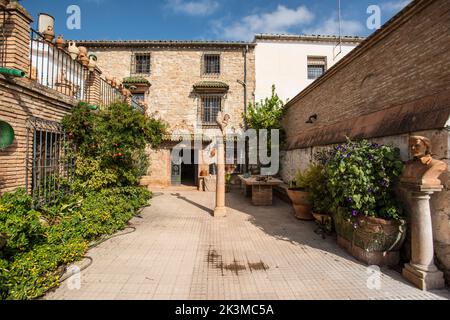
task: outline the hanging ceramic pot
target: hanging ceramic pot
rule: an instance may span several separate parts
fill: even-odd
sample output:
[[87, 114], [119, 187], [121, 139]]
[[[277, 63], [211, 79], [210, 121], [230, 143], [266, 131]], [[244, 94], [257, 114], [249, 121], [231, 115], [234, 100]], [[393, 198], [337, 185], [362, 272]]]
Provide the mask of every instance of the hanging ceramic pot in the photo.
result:
[[75, 42], [71, 41], [70, 41], [68, 45], [68, 51], [70, 55], [73, 60], [76, 60], [80, 52], [78, 47], [77, 47]]
[[88, 52], [87, 48], [83, 46], [80, 46], [78, 47], [79, 51], [79, 55], [83, 55], [87, 57], [88, 56]]
[[111, 86], [114, 88], [117, 88], [117, 79], [114, 77], [111, 82]]
[[85, 55], [81, 55], [80, 53], [79, 58], [79, 60], [81, 64], [85, 67], [88, 67], [89, 65], [89, 58]]
[[52, 42], [55, 36], [55, 33], [52, 26], [49, 25], [45, 31], [43, 33], [44, 39], [48, 42]]
[[97, 59], [96, 55], [92, 54], [90, 55], [89, 56], [89, 62], [88, 67], [90, 72], [93, 72], [95, 70], [97, 63]]
[[105, 74], [105, 79], [108, 84], [112, 84], [113, 77], [109, 74]]
[[55, 43], [56, 47], [59, 49], [64, 49], [65, 47], [65, 40], [64, 40], [62, 35], [59, 35], [56, 40]]

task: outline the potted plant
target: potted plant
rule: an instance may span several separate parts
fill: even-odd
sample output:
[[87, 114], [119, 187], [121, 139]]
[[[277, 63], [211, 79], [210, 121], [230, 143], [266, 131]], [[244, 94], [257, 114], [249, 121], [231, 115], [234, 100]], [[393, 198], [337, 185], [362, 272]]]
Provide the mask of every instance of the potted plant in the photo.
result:
[[231, 185], [232, 175], [229, 173], [228, 172], [225, 176], [226, 189], [226, 193], [232, 192], [231, 191]]
[[393, 266], [398, 264], [400, 258], [399, 251], [404, 241], [406, 232], [406, 224], [403, 218], [403, 211], [395, 196], [395, 186], [403, 170], [403, 163], [400, 158], [400, 153], [398, 149], [388, 146], [383, 146], [365, 141], [353, 142], [349, 140], [347, 143], [337, 146], [332, 150], [327, 152], [324, 163], [327, 181], [326, 186], [330, 193], [332, 201], [331, 207], [335, 210], [334, 219], [336, 232], [338, 236], [338, 244], [359, 260], [369, 264]]
[[318, 170], [316, 166], [310, 166], [305, 172], [299, 171], [293, 181], [292, 181], [288, 190], [288, 195], [293, 204], [294, 209], [296, 218], [303, 220], [314, 220], [312, 213], [312, 204], [310, 190], [310, 183], [314, 180], [315, 176], [315, 171]]
[[334, 228], [331, 210], [332, 204], [332, 199], [329, 191], [327, 187], [327, 178], [325, 172], [325, 167], [319, 163], [314, 166], [314, 170], [312, 170], [312, 176], [309, 183], [308, 187], [310, 194], [310, 198], [312, 205], [312, 213], [319, 227], [316, 233], [321, 233], [324, 238], [327, 233], [329, 235], [333, 233]]

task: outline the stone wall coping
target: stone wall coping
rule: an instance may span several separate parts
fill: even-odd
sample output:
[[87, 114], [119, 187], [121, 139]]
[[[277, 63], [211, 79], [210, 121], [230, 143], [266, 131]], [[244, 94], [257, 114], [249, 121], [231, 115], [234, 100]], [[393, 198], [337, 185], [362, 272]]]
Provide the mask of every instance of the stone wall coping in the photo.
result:
[[15, 11], [19, 13], [28, 20], [29, 20], [30, 23], [33, 22], [33, 19], [31, 15], [20, 3], [16, 2], [10, 2], [6, 7], [6, 11]]
[[327, 43], [331, 43], [335, 44], [339, 40], [343, 43], [354, 44], [358, 44], [365, 40], [365, 37], [351, 36], [341, 36], [341, 37], [333, 35], [308, 35], [286, 34], [256, 34], [255, 37], [254, 42], [266, 42], [264, 41], [273, 42], [271, 41], [280, 42], [306, 42], [311, 43], [318, 42]]
[[249, 42], [227, 41], [190, 41], [168, 40], [72, 40], [78, 44], [91, 48], [103, 48], [122, 47], [124, 48], [141, 47], [157, 48], [162, 47], [191, 48], [212, 48], [216, 47], [220, 48], [241, 49], [248, 47], [253, 48], [257, 45]]

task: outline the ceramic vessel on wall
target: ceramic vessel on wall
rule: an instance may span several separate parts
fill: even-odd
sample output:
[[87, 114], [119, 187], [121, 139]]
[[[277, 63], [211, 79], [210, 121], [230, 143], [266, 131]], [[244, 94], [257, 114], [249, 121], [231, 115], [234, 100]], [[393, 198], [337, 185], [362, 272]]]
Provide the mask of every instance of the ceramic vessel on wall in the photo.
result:
[[59, 35], [56, 40], [55, 43], [55, 44], [58, 49], [64, 49], [65, 47], [65, 40], [64, 40], [62, 35]]
[[48, 26], [46, 30], [43, 33], [44, 39], [49, 42], [52, 42], [55, 36], [55, 33], [52, 26]]
[[77, 47], [75, 42], [71, 41], [68, 44], [68, 51], [70, 55], [73, 60], [77, 59], [78, 56], [80, 52], [78, 47]]

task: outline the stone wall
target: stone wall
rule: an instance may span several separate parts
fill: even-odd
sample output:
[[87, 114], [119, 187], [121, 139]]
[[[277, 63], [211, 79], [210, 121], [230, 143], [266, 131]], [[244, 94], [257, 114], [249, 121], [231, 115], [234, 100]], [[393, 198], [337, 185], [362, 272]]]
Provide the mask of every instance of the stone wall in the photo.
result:
[[[151, 86], [146, 96], [146, 101], [149, 107], [147, 112], [156, 116], [167, 122], [171, 128], [187, 130], [191, 133], [198, 132], [205, 132], [214, 138], [216, 129], [204, 129], [199, 118], [200, 98], [193, 90], [193, 85], [201, 81], [220, 81], [229, 85], [229, 90], [224, 97], [222, 110], [231, 116], [229, 127], [239, 129], [243, 124], [244, 102], [244, 86], [237, 80], [244, 81], [244, 50], [246, 46], [221, 46], [213, 47], [209, 44], [204, 46], [200, 44], [193, 47], [183, 47], [167, 45], [162, 47], [154, 46], [134, 48], [128, 47], [97, 47], [86, 44], [90, 51], [94, 52], [98, 58], [98, 65], [103, 72], [119, 79], [130, 77], [132, 56], [133, 52], [147, 52], [151, 54], [151, 74], [145, 77], [150, 82]], [[150, 167], [147, 176], [142, 179], [143, 185], [158, 186], [169, 186], [171, 182], [170, 169], [170, 149], [176, 144], [168, 143], [159, 150], [149, 150]], [[221, 53], [221, 74], [217, 76], [210, 76], [202, 75], [202, 58], [204, 53]], [[255, 64], [254, 47], [250, 46], [247, 53], [247, 103], [254, 101], [255, 81]], [[199, 171], [204, 167], [200, 166]]]
[[[231, 126], [238, 128], [243, 122], [242, 115], [244, 111], [244, 87], [237, 80], [244, 81], [244, 61], [243, 48], [234, 50], [217, 48], [213, 50], [209, 48], [183, 49], [173, 49], [169, 48], [163, 49], [150, 47], [146, 49], [139, 48], [139, 51], [151, 53], [151, 74], [145, 78], [151, 83], [147, 98], [150, 113], [158, 112], [161, 118], [166, 121], [172, 126], [185, 122], [194, 128], [199, 127], [198, 118], [199, 99], [193, 92], [193, 85], [201, 81], [209, 80], [225, 82], [230, 88], [224, 100], [223, 111], [231, 115]], [[90, 47], [89, 49], [97, 55], [99, 68], [106, 74], [122, 79], [130, 76], [132, 49], [128, 48], [100, 48]], [[203, 53], [217, 52], [221, 54], [221, 75], [217, 77], [207, 76], [202, 76], [201, 71]], [[254, 55], [252, 48], [247, 56], [247, 63], [248, 101], [252, 101], [255, 88]]]
[[[450, 2], [445, 0], [416, 0], [332, 68], [323, 76], [302, 92], [287, 105], [288, 110], [284, 120], [284, 125], [287, 131], [287, 147], [283, 154], [281, 162], [282, 167], [281, 174], [285, 182], [291, 181], [297, 171], [305, 169], [311, 162], [316, 151], [336, 143], [344, 142], [347, 136], [351, 138], [365, 138], [379, 143], [392, 144], [400, 148], [403, 160], [409, 159], [408, 140], [410, 135], [422, 135], [432, 139], [434, 158], [449, 162], [450, 154], [449, 118], [450, 114], [450, 26]], [[446, 272], [447, 281], [450, 281], [450, 205], [449, 172], [440, 177], [446, 189], [432, 196], [431, 204], [436, 256], [441, 269]], [[317, 115], [317, 121], [312, 124], [305, 122], [313, 115]], [[407, 200], [409, 195], [402, 190], [398, 190], [402, 199]]]
[[[27, 142], [29, 138], [27, 130], [29, 117], [36, 117], [59, 122], [70, 110], [77, 102], [74, 100], [53, 90], [47, 88], [26, 79], [16, 79], [6, 78], [0, 74], [0, 120], [7, 122], [12, 126], [15, 132], [15, 139], [13, 145], [0, 151], [0, 193], [11, 191], [18, 187], [26, 187], [26, 177], [27, 173], [26, 168], [27, 154], [31, 155], [33, 142], [31, 140], [27, 150]], [[31, 176], [29, 176], [28, 183], [31, 184]], [[27, 162], [30, 166], [32, 162]]]

